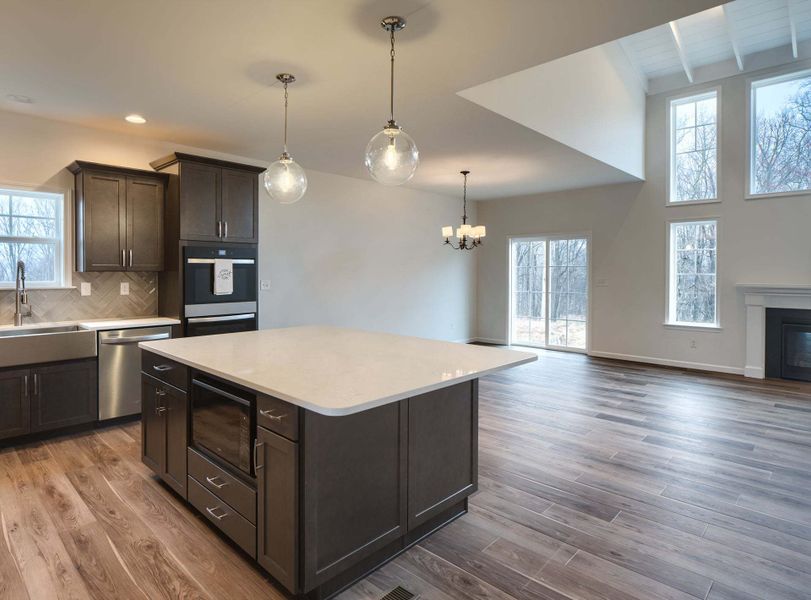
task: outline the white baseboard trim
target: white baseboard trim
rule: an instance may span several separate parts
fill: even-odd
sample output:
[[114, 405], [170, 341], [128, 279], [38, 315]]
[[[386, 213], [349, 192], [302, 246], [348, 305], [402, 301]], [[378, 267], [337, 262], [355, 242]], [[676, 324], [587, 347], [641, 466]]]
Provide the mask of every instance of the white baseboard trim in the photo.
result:
[[472, 341], [489, 344], [502, 345], [508, 345], [507, 341], [503, 339], [476, 337]]
[[473, 337], [469, 337], [471, 338], [457, 339], [459, 340], [453, 340], [454, 343], [467, 344], [477, 341], [477, 338]]
[[746, 366], [744, 369], [744, 374], [746, 377], [764, 379], [765, 377], [765, 369], [761, 367]]
[[643, 356], [630, 355], [610, 352], [598, 351], [590, 351], [589, 355], [595, 357], [605, 358], [674, 367], [697, 370], [726, 373], [731, 374], [744, 375], [745, 371], [743, 368], [723, 365], [666, 359], [662, 358]]

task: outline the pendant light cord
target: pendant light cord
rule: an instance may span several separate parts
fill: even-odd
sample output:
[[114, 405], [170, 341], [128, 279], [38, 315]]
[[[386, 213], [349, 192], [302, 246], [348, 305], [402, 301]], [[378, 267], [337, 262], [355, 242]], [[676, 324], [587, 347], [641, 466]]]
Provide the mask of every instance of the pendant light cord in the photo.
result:
[[394, 74], [395, 52], [395, 30], [393, 25], [390, 30], [390, 37], [391, 43], [390, 58], [390, 111], [391, 121], [394, 121], [393, 106], [394, 108]]
[[287, 154], [287, 143], [288, 121], [288, 83], [285, 82], [284, 85], [284, 153]]
[[463, 174], [464, 178], [463, 189], [463, 216], [462, 225], [466, 224], [467, 215], [466, 214], [466, 190], [467, 178], [467, 174]]

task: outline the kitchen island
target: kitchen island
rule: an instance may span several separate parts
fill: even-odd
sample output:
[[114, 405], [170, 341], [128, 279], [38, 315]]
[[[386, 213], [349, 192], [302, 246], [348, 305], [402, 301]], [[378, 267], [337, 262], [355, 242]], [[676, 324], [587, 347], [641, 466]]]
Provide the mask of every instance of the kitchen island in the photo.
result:
[[467, 511], [467, 498], [477, 487], [478, 377], [538, 359], [532, 353], [329, 327], [297, 327], [142, 343], [143, 460], [197, 510], [270, 573], [288, 592], [310, 598], [327, 598]]

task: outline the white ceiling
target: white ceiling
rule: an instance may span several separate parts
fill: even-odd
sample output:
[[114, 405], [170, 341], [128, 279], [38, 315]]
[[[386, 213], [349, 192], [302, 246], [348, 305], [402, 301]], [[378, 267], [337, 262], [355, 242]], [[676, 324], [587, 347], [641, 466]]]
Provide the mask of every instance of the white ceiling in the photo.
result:
[[[305, 168], [368, 179], [361, 159], [367, 141], [387, 121], [388, 41], [378, 19], [392, 13], [409, 17], [408, 27], [398, 37], [396, 120], [417, 140], [423, 162], [410, 186], [445, 193], [458, 194], [460, 168], [471, 169], [471, 198], [500, 197], [629, 180], [631, 176], [457, 96], [460, 90], [646, 29], [718, 4], [718, 0], [477, 0], [296, 0], [141, 0], [134, 2], [102, 0], [0, 0], [0, 54], [0, 108], [270, 161], [280, 154], [282, 95], [274, 74], [289, 70], [300, 79], [290, 89], [290, 151]], [[122, 116], [133, 111], [143, 114], [150, 120], [144, 127], [125, 123]], [[10, 102], [7, 94], [27, 95], [36, 101], [30, 105]]]
[[[727, 70], [712, 69], [707, 72], [709, 77], [718, 77], [755, 67], [770, 66], [762, 61], [750, 60], [756, 55], [779, 48], [785, 48], [788, 52], [774, 56], [774, 62], [807, 58], [807, 41], [811, 39], [811, 0], [736, 0], [722, 6], [718, 6], [677, 20], [676, 25], [684, 52], [684, 63], [679, 55], [673, 33], [668, 23], [625, 37], [621, 42], [629, 57], [648, 81], [652, 91], [657, 92], [688, 83], [685, 61], [696, 83], [701, 79], [701, 68], [726, 62]], [[796, 57], [791, 44], [797, 44]]]

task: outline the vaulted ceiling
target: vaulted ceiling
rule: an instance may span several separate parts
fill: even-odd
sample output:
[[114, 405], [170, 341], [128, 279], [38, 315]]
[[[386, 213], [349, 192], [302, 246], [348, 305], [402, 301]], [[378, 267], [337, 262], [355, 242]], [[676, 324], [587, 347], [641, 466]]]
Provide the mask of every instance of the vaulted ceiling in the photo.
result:
[[[368, 179], [361, 160], [367, 140], [387, 121], [388, 40], [378, 21], [388, 14], [405, 14], [410, 24], [398, 37], [396, 118], [421, 147], [422, 164], [410, 186], [445, 193], [458, 193], [458, 170], [470, 168], [472, 198], [496, 197], [630, 180], [630, 175], [460, 97], [458, 91], [718, 5], [718, 0], [430, 0], [296, 0], [140, 0], [134, 3], [104, 0], [1, 0], [3, 23], [0, 38], [0, 108], [270, 161], [281, 152], [282, 91], [273, 76], [287, 70], [299, 78], [290, 90], [290, 150], [305, 168]], [[134, 111], [146, 115], [148, 123], [140, 127], [123, 122], [123, 116]], [[9, 94], [30, 96], [34, 104], [11, 102]], [[536, 99], [540, 111], [545, 107], [542, 93]]]

